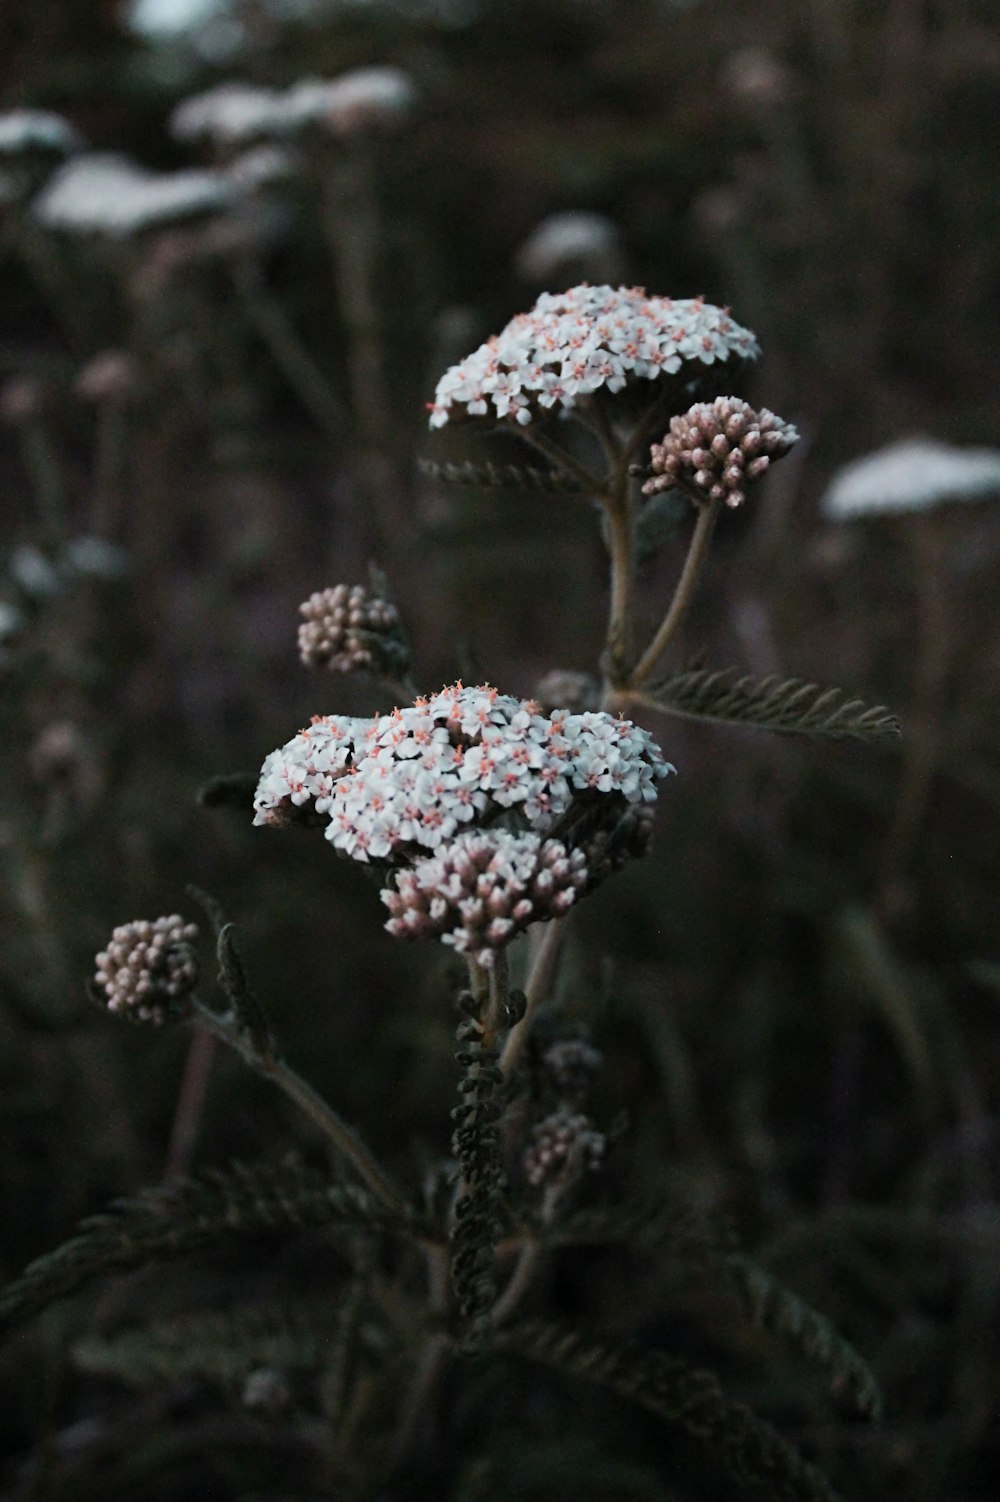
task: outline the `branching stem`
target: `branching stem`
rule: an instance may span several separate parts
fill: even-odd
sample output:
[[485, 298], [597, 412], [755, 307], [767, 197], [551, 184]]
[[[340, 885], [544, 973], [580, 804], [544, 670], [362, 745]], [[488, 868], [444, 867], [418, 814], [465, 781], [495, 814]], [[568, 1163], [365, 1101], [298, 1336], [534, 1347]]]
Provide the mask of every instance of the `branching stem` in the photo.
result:
[[666, 648], [677, 632], [691, 605], [708, 553], [721, 502], [715, 501], [701, 504], [685, 563], [671, 603], [657, 631], [628, 678], [627, 690], [638, 690], [646, 682]]
[[560, 951], [565, 934], [565, 919], [555, 919], [547, 924], [534, 959], [525, 990], [526, 1004], [523, 1016], [510, 1030], [500, 1057], [499, 1066], [505, 1078], [509, 1079], [518, 1063], [532, 1024], [534, 1014], [539, 1004], [545, 1000], [551, 988]]

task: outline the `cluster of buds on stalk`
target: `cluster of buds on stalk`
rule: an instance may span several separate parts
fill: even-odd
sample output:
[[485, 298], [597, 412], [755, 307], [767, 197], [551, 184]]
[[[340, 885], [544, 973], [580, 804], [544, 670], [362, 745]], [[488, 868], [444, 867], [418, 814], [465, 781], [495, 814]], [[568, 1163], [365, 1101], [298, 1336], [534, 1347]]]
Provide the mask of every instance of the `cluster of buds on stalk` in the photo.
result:
[[109, 1010], [134, 1021], [161, 1024], [170, 1017], [182, 1017], [187, 1013], [197, 979], [194, 945], [198, 937], [198, 927], [173, 914], [152, 920], [139, 920], [115, 927], [106, 948], [96, 956], [95, 989]]
[[365, 671], [392, 679], [405, 674], [409, 665], [409, 650], [401, 629], [399, 614], [395, 606], [381, 594], [361, 587], [340, 584], [312, 594], [299, 608], [304, 620], [297, 631], [300, 656], [304, 666], [338, 672]]
[[748, 485], [764, 476], [772, 460], [784, 456], [798, 439], [797, 430], [765, 408], [758, 412], [737, 397], [718, 397], [714, 402], [694, 404], [688, 411], [671, 419], [669, 430], [660, 443], [651, 446], [651, 466], [655, 474], [642, 487], [647, 496], [680, 486], [700, 504], [724, 502], [734, 508], [744, 503]]

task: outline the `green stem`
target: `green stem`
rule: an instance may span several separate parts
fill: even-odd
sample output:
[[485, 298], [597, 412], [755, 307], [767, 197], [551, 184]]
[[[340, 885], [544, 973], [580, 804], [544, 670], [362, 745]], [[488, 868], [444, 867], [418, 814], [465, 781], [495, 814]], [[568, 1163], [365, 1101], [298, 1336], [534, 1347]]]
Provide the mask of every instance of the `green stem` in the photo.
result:
[[518, 429], [518, 436], [547, 457], [555, 468], [576, 482], [584, 493], [590, 496], [602, 504], [606, 504], [607, 497], [606, 483], [596, 476], [564, 449], [539, 432], [534, 432], [526, 427]]
[[284, 1092], [313, 1123], [382, 1203], [397, 1214], [407, 1215], [409, 1210], [407, 1203], [376, 1162], [360, 1138], [317, 1091], [281, 1058], [271, 1052], [257, 1052], [246, 1033], [240, 1031], [229, 1016], [218, 1014], [196, 1001], [194, 1005], [195, 1015], [209, 1031], [236, 1051], [253, 1070], [268, 1079]]
[[626, 689], [637, 690], [646, 682], [664, 651], [675, 635], [690, 608], [708, 553], [721, 502], [715, 501], [700, 505], [697, 521], [683, 569], [670, 605], [658, 629], [630, 675]]

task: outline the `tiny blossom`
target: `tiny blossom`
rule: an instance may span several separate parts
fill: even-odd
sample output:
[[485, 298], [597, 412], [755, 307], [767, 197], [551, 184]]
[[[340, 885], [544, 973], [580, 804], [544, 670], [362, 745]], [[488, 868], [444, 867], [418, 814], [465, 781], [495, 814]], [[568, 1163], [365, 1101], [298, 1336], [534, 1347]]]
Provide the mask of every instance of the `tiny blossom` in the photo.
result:
[[76, 234], [99, 234], [122, 238], [150, 229], [224, 210], [235, 201], [237, 189], [223, 174], [208, 170], [188, 170], [171, 173], [154, 173], [112, 153], [86, 153], [67, 162], [58, 169], [34, 203], [32, 212], [47, 228]]
[[606, 1136], [595, 1129], [589, 1117], [562, 1109], [545, 1118], [534, 1127], [529, 1145], [525, 1150], [522, 1161], [526, 1180], [531, 1187], [538, 1188], [557, 1181], [565, 1175], [575, 1176], [584, 1170], [596, 1171], [602, 1164], [606, 1150]]
[[27, 109], [19, 109], [0, 114], [0, 156], [12, 157], [39, 151], [68, 155], [82, 147], [83, 139], [75, 127], [60, 115], [50, 111]]
[[651, 465], [655, 474], [642, 488], [648, 496], [681, 484], [707, 502], [722, 502], [733, 508], [743, 503], [747, 486], [764, 475], [771, 461], [784, 456], [798, 439], [797, 430], [766, 409], [756, 411], [737, 397], [721, 397], [710, 403], [697, 403], [685, 413], [671, 419], [670, 428], [661, 443], [652, 445]]
[[106, 949], [96, 956], [95, 986], [104, 996], [108, 1010], [144, 1022], [161, 1023], [172, 1013], [182, 1011], [194, 988], [197, 977], [193, 946], [198, 936], [197, 925], [185, 923], [179, 915], [174, 914], [151, 921], [142, 920], [115, 927]]
[[760, 349], [753, 334], [735, 322], [726, 311], [702, 300], [649, 297], [644, 290], [582, 285], [561, 294], [543, 294], [529, 312], [519, 316], [438, 381], [429, 424], [435, 428], [461, 416], [485, 416], [527, 425], [548, 409], [572, 410], [579, 399], [603, 389], [615, 393], [636, 382], [717, 365], [723, 367], [757, 357]]
[[467, 831], [443, 846], [437, 854], [423, 858], [397, 873], [394, 888], [383, 889], [381, 896], [391, 915], [385, 928], [399, 938], [437, 937], [486, 968], [493, 965], [496, 953], [532, 923], [563, 915], [588, 883], [585, 854], [579, 850], [569, 852], [559, 840], [543, 840], [537, 833], [515, 834], [499, 829]]
[[623, 255], [620, 232], [613, 221], [598, 212], [569, 211], [549, 216], [537, 225], [517, 253], [517, 270], [526, 279], [542, 282], [571, 267], [583, 275], [593, 275], [600, 278], [616, 275]]
[[269, 755], [263, 764], [254, 800], [255, 824], [281, 825], [289, 821], [296, 809], [308, 808], [321, 815], [329, 810], [334, 782], [347, 774], [371, 730], [374, 721], [350, 717], [315, 717], [311, 724], [285, 745]]
[[388, 600], [361, 587], [340, 585], [313, 593], [299, 608], [304, 620], [298, 631], [300, 656], [305, 666], [339, 672], [366, 670], [394, 673], [406, 671], [408, 652], [401, 635], [398, 611]]
[[973, 501], [1000, 494], [1000, 450], [977, 447], [960, 447], [924, 438], [904, 440], [848, 464], [838, 473], [822, 500], [822, 509], [827, 516], [838, 521], [859, 516], [923, 511], [953, 501]]

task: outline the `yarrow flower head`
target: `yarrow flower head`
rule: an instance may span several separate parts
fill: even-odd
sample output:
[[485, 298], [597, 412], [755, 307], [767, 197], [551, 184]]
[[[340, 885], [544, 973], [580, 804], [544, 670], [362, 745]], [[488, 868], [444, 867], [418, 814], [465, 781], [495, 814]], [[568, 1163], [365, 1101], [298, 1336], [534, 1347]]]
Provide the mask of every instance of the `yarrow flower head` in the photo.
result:
[[[438, 933], [457, 947], [483, 953], [506, 942], [530, 922], [553, 916], [645, 845], [648, 825], [642, 810], [656, 798], [656, 783], [671, 770], [647, 731], [603, 712], [541, 714], [535, 701], [521, 701], [487, 686], [467, 688], [457, 683], [426, 699], [372, 720], [322, 717], [265, 760], [255, 800], [256, 824], [283, 823], [296, 812], [312, 812], [328, 819], [327, 837], [338, 851], [356, 860], [384, 862], [397, 876], [390, 907], [394, 934]], [[496, 893], [494, 906], [476, 907], [486, 899], [480, 878]]]
[[561, 294], [543, 294], [529, 312], [518, 316], [459, 365], [453, 366], [439, 381], [431, 408], [430, 426], [439, 427], [458, 418], [477, 417], [526, 425], [549, 412], [570, 410], [583, 398], [603, 390], [614, 394], [639, 381], [706, 371], [709, 366], [724, 370], [760, 354], [755, 336], [732, 319], [728, 312], [700, 299], [674, 299], [648, 296], [644, 289], [581, 285]]
[[948, 502], [973, 501], [1000, 494], [1000, 449], [955, 446], [925, 438], [915, 438], [899, 442], [846, 465], [835, 478], [821, 502], [824, 513], [833, 520], [847, 520], [861, 516], [926, 511]]
[[102, 994], [108, 1009], [136, 1021], [162, 1024], [170, 1015], [183, 1015], [196, 983], [197, 973], [193, 946], [198, 936], [198, 928], [175, 914], [151, 921], [142, 920], [115, 927], [106, 949], [96, 956], [95, 988]]
[[549, 216], [536, 226], [517, 253], [517, 270], [526, 279], [543, 283], [551, 277], [576, 271], [581, 276], [609, 277], [618, 274], [623, 257], [621, 234], [613, 221], [603, 214], [583, 211], [568, 211]]
[[301, 660], [305, 666], [339, 672], [366, 670], [395, 676], [406, 671], [409, 660], [408, 648], [402, 636], [398, 612], [393, 604], [382, 596], [359, 586], [341, 584], [312, 594], [299, 608], [304, 620], [297, 633]]
[[35, 153], [48, 153], [65, 156], [82, 148], [83, 139], [76, 127], [63, 117], [51, 111], [29, 109], [19, 109], [0, 113], [0, 157], [9, 158]]
[[58, 169], [34, 203], [34, 214], [47, 228], [68, 233], [104, 235], [123, 238], [149, 230], [219, 212], [234, 204], [237, 194], [236, 186], [220, 172], [193, 169], [169, 173], [155, 173], [112, 153], [85, 153], [66, 162]]
[[694, 404], [686, 413], [671, 419], [669, 430], [661, 442], [652, 445], [651, 464], [655, 476], [644, 484], [643, 492], [649, 496], [680, 485], [706, 503], [724, 502], [732, 508], [743, 504], [748, 485], [763, 476], [772, 461], [785, 455], [798, 439], [798, 431], [767, 409], [756, 411], [737, 397], [718, 397], [714, 402]]

